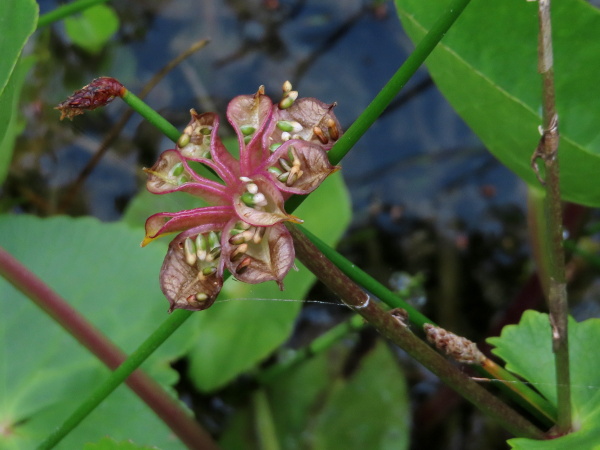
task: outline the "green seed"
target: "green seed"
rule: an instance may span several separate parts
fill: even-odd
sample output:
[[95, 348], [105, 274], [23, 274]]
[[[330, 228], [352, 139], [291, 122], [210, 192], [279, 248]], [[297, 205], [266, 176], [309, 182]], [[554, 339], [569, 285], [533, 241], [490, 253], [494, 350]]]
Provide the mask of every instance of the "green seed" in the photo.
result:
[[244, 143], [247, 144], [252, 140], [252, 136], [245, 136], [244, 139]]
[[279, 158], [278, 162], [285, 171], [290, 171], [292, 167], [292, 165], [290, 165], [289, 161], [288, 161], [284, 158]]
[[281, 143], [274, 143], [270, 145], [269, 148], [270, 151], [273, 152], [283, 144]]
[[215, 247], [220, 247], [220, 240], [219, 236], [216, 232], [213, 231], [209, 232], [208, 237], [209, 248], [212, 249], [217, 248]]
[[184, 251], [186, 263], [191, 266], [192, 266], [196, 263], [197, 259], [196, 250], [196, 245], [195, 245], [193, 240], [189, 238], [186, 238], [184, 242]]
[[205, 135], [205, 136], [210, 135], [212, 130], [209, 128], [205, 127], [200, 129], [200, 134]]
[[250, 125], [242, 125], [240, 128], [240, 130], [244, 136], [248, 136], [253, 134], [256, 130], [256, 128]]
[[239, 245], [245, 242], [246, 242], [246, 238], [244, 234], [245, 233], [241, 233], [233, 236], [229, 239], [229, 243], [232, 245]]
[[268, 168], [268, 172], [269, 172], [276, 176], [280, 176], [283, 172], [283, 171], [276, 167], [270, 167]]
[[197, 293], [195, 296], [196, 300], [200, 302], [203, 302], [207, 300], [208, 299], [208, 295], [204, 293]]
[[294, 98], [287, 96], [289, 97], [286, 97], [281, 100], [280, 101], [278, 105], [280, 109], [287, 109], [291, 107], [294, 104], [295, 100]]
[[171, 175], [176, 177], [180, 176], [183, 172], [184, 171], [184, 167], [182, 163], [180, 162], [173, 166], [173, 167], [171, 170]]
[[286, 183], [289, 177], [290, 173], [291, 172], [286, 172], [277, 177], [278, 180], [284, 183]]
[[190, 140], [190, 136], [187, 134], [182, 134], [179, 138], [177, 142], [177, 146], [180, 148], [182, 148], [189, 144]]
[[247, 206], [252, 207], [255, 205], [254, 199], [254, 195], [252, 193], [248, 192], [244, 192], [241, 196], [240, 198], [243, 203]]
[[216, 273], [217, 269], [217, 268], [212, 266], [208, 266], [202, 269], [202, 274], [205, 276], [210, 276]]
[[290, 132], [294, 129], [294, 127], [292, 123], [288, 121], [278, 121], [276, 125], [280, 130]]

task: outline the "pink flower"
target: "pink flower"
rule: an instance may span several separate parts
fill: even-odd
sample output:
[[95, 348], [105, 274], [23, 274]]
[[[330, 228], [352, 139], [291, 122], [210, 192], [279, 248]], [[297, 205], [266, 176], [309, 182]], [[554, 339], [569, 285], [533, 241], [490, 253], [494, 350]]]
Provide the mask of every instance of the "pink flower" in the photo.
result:
[[[286, 82], [282, 100], [275, 106], [261, 87], [256, 94], [235, 97], [228, 105], [227, 118], [237, 134], [240, 148], [240, 160], [235, 159], [225, 148], [218, 135], [219, 119], [215, 113], [198, 114], [192, 109], [192, 119], [177, 143], [177, 148], [163, 152], [154, 166], [145, 170], [149, 175], [147, 187], [150, 192], [158, 194], [183, 191], [201, 198], [212, 205], [173, 213], [157, 213], [147, 219], [145, 245], [156, 238], [172, 232], [180, 232], [171, 243], [160, 273], [161, 288], [171, 305], [170, 311], [176, 308], [204, 310], [213, 304], [223, 284], [223, 273], [226, 268], [240, 281], [252, 283], [274, 280], [283, 288], [282, 280], [293, 265], [295, 255], [291, 236], [282, 222], [289, 221], [300, 223], [300, 219], [285, 212], [284, 201], [293, 194], [306, 194], [313, 191], [331, 173], [338, 169], [329, 163], [326, 152], [340, 135], [339, 124], [332, 111], [333, 107], [311, 98], [297, 99], [297, 92]], [[209, 169], [204, 176], [199, 175], [193, 168], [199, 163]]]

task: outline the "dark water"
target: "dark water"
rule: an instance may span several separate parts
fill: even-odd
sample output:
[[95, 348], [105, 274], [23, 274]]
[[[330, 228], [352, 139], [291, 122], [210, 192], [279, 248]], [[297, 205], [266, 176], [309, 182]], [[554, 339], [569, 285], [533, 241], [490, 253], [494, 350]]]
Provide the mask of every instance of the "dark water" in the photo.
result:
[[[60, 59], [52, 64], [56, 72], [46, 94], [47, 107], [60, 100], [73, 89], [100, 75], [114, 76], [135, 92], [167, 62], [198, 40], [209, 37], [212, 43], [173, 70], [148, 97], [147, 101], [180, 127], [187, 121], [187, 111], [193, 107], [200, 111], [217, 110], [223, 118], [227, 102], [236, 95], [254, 92], [261, 83], [276, 97], [283, 81], [289, 79], [302, 95], [339, 103], [336, 112], [345, 128], [355, 119], [410, 53], [412, 45], [403, 33], [392, 4], [384, 3], [377, 7], [369, 2], [275, 2], [272, 9], [267, 1], [229, 2], [179, 0], [167, 2], [116, 2], [114, 6], [122, 19], [122, 31], [97, 61], [90, 62], [89, 58], [71, 47], [60, 24], [54, 26], [51, 41], [74, 67], [60, 67]], [[519, 181], [491, 157], [430, 83], [426, 71], [422, 69], [405, 89], [408, 94], [421, 86], [414, 96], [403, 95], [361, 140], [342, 163], [344, 175], [352, 194], [357, 223], [364, 221], [373, 205], [401, 209], [405, 215], [428, 218], [445, 228], [458, 219], [472, 228], [499, 231], [499, 225], [485, 214], [491, 204], [514, 202], [522, 203], [523, 189]], [[141, 119], [133, 118], [116, 148], [117, 159], [107, 157], [89, 180], [86, 205], [92, 213], [104, 220], [116, 220], [120, 214], [120, 199], [134, 193], [137, 183], [135, 147], [124, 144], [135, 137], [146, 146], [143, 150], [156, 153], [171, 146], [167, 139], [154, 135], [145, 138], [137, 127]], [[76, 136], [71, 146], [54, 147], [51, 156], [42, 157], [42, 165], [51, 189], [68, 183], [87, 160], [106, 123], [78, 118], [74, 123]], [[108, 123], [114, 121], [124, 106], [115, 104], [102, 113]], [[55, 2], [41, 2], [42, 12], [52, 7]], [[55, 81], [65, 81], [66, 87], [54, 85]], [[381, 226], [388, 226], [386, 219], [381, 217]]]

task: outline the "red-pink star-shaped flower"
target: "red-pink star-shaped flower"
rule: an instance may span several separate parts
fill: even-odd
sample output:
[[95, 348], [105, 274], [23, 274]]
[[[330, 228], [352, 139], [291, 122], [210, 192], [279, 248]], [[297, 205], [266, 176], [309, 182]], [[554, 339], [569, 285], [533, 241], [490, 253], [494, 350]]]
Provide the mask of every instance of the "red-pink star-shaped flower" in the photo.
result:
[[[284, 211], [284, 201], [293, 194], [306, 194], [313, 191], [331, 173], [339, 169], [330, 164], [326, 152], [340, 135], [340, 126], [332, 111], [333, 107], [311, 98], [296, 99], [298, 93], [286, 82], [282, 101], [274, 105], [261, 87], [255, 95], [243, 95], [235, 98], [228, 104], [227, 117], [238, 137], [240, 149], [239, 161], [229, 153], [218, 136], [219, 119], [215, 113], [197, 114], [193, 109], [191, 121], [178, 141], [177, 148], [163, 152], [154, 166], [145, 170], [149, 175], [147, 186], [150, 192], [160, 194], [181, 191], [200, 197], [211, 205], [181, 212], [153, 214], [146, 222], [146, 236], [142, 245], [168, 233], [180, 232], [171, 243], [160, 273], [161, 289], [174, 309], [204, 310], [213, 304], [222, 286], [224, 269], [229, 270], [240, 282], [255, 283], [273, 280], [283, 287], [282, 280], [294, 263], [294, 248], [290, 235], [282, 221], [302, 222]], [[198, 162], [210, 170], [202, 177], [193, 168]]]

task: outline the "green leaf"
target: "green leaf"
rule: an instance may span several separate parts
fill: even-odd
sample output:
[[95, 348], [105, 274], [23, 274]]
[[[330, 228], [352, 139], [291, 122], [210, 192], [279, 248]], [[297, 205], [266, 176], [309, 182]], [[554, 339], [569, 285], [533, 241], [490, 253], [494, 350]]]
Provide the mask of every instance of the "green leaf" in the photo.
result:
[[33, 64], [35, 60], [33, 57], [27, 57], [20, 60], [13, 73], [5, 90], [4, 94], [0, 96], [0, 185], [3, 183], [8, 173], [14, 149], [15, 140], [22, 131], [26, 123], [19, 120], [19, 100], [22, 87], [27, 73], [29, 69]]
[[[298, 263], [299, 272], [293, 270], [284, 278], [285, 290], [281, 293], [274, 282], [251, 285], [238, 282], [233, 279], [227, 281], [215, 305], [201, 314], [199, 320], [202, 333], [200, 340], [195, 343], [190, 354], [190, 376], [199, 390], [209, 391], [219, 388], [240, 374], [249, 370], [269, 355], [289, 337], [304, 297], [314, 282], [315, 277]], [[335, 174], [326, 180], [316, 192], [310, 196], [294, 214], [305, 220], [305, 225], [314, 233], [332, 245], [340, 238], [350, 221], [350, 209], [348, 195], [340, 175]], [[277, 301], [268, 299], [284, 299], [288, 301]]]
[[[515, 448], [529, 449], [597, 448], [589, 443], [600, 443], [600, 429], [598, 425], [600, 417], [600, 361], [597, 351], [600, 346], [600, 319], [591, 319], [578, 323], [570, 318], [569, 325], [569, 337], [572, 403], [574, 420], [578, 426], [578, 430], [567, 436], [548, 441], [540, 442], [524, 439], [514, 439], [508, 442]], [[492, 352], [506, 361], [506, 368], [527, 380], [556, 406], [556, 382], [554, 356], [551, 347], [551, 330], [548, 315], [533, 311], [525, 311], [519, 324], [505, 327], [500, 337], [489, 338], [488, 342], [496, 347]]]
[[[455, 109], [499, 160], [532, 186], [540, 186], [530, 165], [530, 158], [540, 139], [538, 127], [541, 123], [541, 80], [537, 70], [537, 2], [510, 0], [495, 2], [484, 0], [473, 0], [427, 61], [427, 66], [438, 87]], [[600, 11], [584, 0], [563, 0], [552, 4], [556, 98], [561, 139], [559, 149], [562, 194], [567, 200], [591, 206], [600, 206], [600, 191], [596, 185], [597, 175], [600, 171], [600, 128], [597, 121], [600, 116], [600, 85], [597, 81], [600, 56]], [[419, 41], [447, 5], [447, 0], [396, 0], [399, 16], [413, 42]]]
[[[382, 341], [359, 363], [357, 370], [347, 378], [343, 373], [344, 361], [348, 356], [347, 352], [339, 346], [308, 361], [288, 374], [282, 376], [266, 388], [274, 423], [281, 448], [289, 449], [364, 449], [368, 448], [401, 450], [409, 447], [410, 409], [405, 380], [388, 347]], [[249, 407], [239, 409], [232, 419], [232, 426], [225, 432], [220, 444], [226, 449], [244, 448], [257, 450], [255, 420]]]
[[[123, 224], [105, 224], [91, 218], [79, 219], [63, 217], [41, 219], [29, 216], [2, 216], [0, 220], [0, 245], [27, 266], [127, 353], [132, 352], [167, 315], [167, 305], [159, 289], [157, 277], [164, 254], [160, 246], [140, 249], [140, 234]], [[0, 423], [11, 426], [13, 434], [0, 433], [0, 448], [13, 449], [31, 448], [43, 439], [70, 414], [91, 391], [108, 376], [108, 370], [47, 316], [4, 280], [0, 278], [0, 362], [0, 383], [2, 390], [0, 397]], [[116, 391], [66, 438], [61, 448], [82, 448], [83, 443], [110, 436], [118, 440], [131, 439], [143, 445], [156, 445], [171, 449], [184, 447], [146, 405], [123, 385]], [[186, 352], [199, 331], [192, 318], [153, 355], [142, 367], [158, 381], [169, 386], [177, 381], [178, 375], [168, 364]]]
[[65, 18], [65, 28], [68, 35], [74, 44], [91, 53], [99, 53], [112, 36], [115, 34], [119, 27], [119, 21], [118, 17], [112, 8], [104, 4], [100, 4], [89, 8], [85, 10], [77, 17], [69, 17]]
[[0, 4], [0, 47], [0, 97], [4, 92], [22, 50], [30, 35], [35, 31], [39, 9], [37, 3], [33, 0], [3, 0]]

